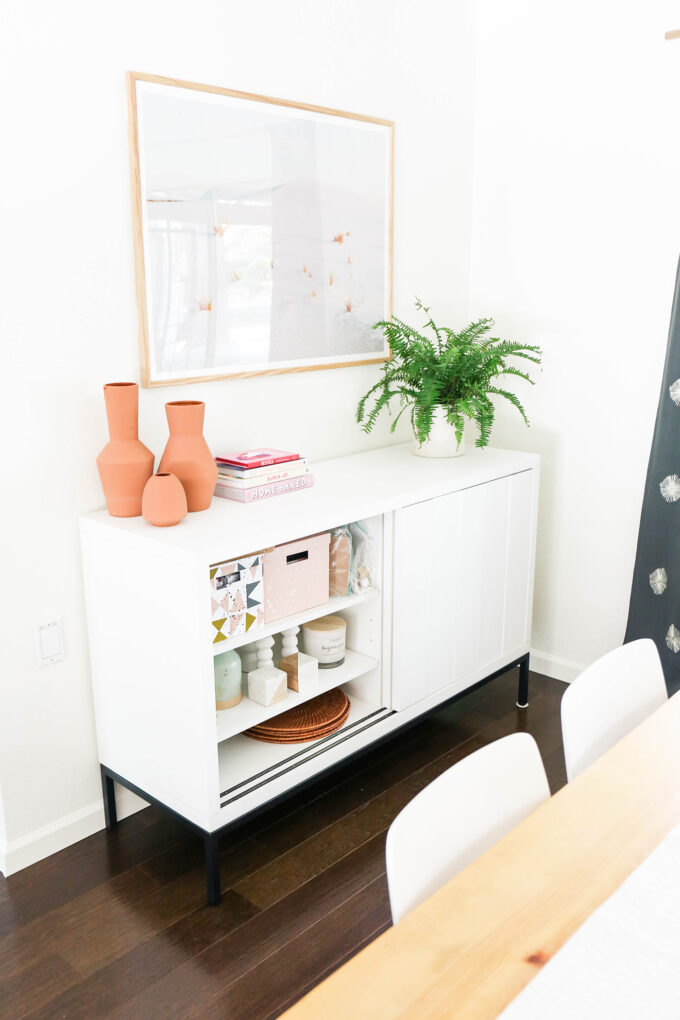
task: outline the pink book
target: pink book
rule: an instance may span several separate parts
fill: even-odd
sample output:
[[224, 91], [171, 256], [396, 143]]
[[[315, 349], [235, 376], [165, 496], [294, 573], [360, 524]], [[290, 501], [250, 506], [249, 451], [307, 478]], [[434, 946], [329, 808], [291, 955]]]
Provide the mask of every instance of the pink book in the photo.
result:
[[223, 485], [218, 481], [215, 488], [215, 495], [220, 497], [245, 503], [308, 488], [313, 485], [313, 474], [309, 473], [304, 475], [289, 479], [243, 489], [236, 489]]
[[268, 448], [262, 448], [241, 452], [229, 458], [215, 457], [218, 464], [225, 464], [244, 469], [251, 469], [298, 460], [299, 454]]

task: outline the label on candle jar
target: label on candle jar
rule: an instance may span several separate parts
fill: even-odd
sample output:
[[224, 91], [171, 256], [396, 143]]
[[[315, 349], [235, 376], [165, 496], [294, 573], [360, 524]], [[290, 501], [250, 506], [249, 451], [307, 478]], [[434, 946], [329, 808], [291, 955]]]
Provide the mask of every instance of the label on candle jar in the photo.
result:
[[319, 663], [320, 667], [331, 665], [339, 665], [344, 659], [345, 648], [344, 633], [333, 636], [324, 635], [320, 644], [318, 654]]
[[342, 617], [330, 616], [303, 625], [303, 644], [305, 653], [314, 657], [318, 660], [319, 668], [331, 668], [341, 665], [345, 656], [345, 640], [346, 624]]

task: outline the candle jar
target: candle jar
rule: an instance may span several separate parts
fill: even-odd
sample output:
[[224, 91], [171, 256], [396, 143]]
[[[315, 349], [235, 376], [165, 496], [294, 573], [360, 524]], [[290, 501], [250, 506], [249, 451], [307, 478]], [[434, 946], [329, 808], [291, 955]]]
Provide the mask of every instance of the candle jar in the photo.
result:
[[217, 711], [227, 709], [236, 706], [242, 699], [241, 681], [241, 660], [236, 650], [231, 650], [214, 657], [214, 669], [216, 704]]
[[305, 653], [316, 658], [320, 669], [333, 668], [339, 666], [344, 662], [345, 654], [346, 622], [342, 617], [335, 615], [329, 615], [309, 622], [302, 625], [302, 645]]

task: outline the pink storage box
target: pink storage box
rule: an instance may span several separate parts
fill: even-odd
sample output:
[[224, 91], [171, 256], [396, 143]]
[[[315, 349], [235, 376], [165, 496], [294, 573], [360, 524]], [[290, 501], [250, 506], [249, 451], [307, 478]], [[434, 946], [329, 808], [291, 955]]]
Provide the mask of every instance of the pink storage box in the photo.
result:
[[264, 620], [268, 623], [321, 604], [329, 600], [329, 555], [330, 533], [323, 533], [275, 547], [273, 551], [265, 553], [263, 557], [264, 579]]

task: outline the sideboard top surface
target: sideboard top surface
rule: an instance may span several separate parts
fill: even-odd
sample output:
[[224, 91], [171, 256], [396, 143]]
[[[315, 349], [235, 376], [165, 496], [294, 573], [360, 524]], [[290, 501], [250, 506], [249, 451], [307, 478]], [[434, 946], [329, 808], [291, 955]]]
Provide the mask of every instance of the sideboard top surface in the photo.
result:
[[113, 518], [104, 509], [83, 515], [80, 523], [89, 534], [105, 527], [110, 537], [139, 547], [140, 543], [165, 557], [197, 560], [203, 565], [238, 556], [299, 537], [379, 514], [536, 467], [540, 464], [538, 455], [490, 448], [481, 450], [468, 446], [464, 457], [448, 459], [431, 459], [413, 456], [409, 442], [312, 464], [315, 485], [308, 489], [246, 504], [215, 497], [208, 511], [190, 514], [178, 526], [166, 528], [153, 527], [141, 518]]

